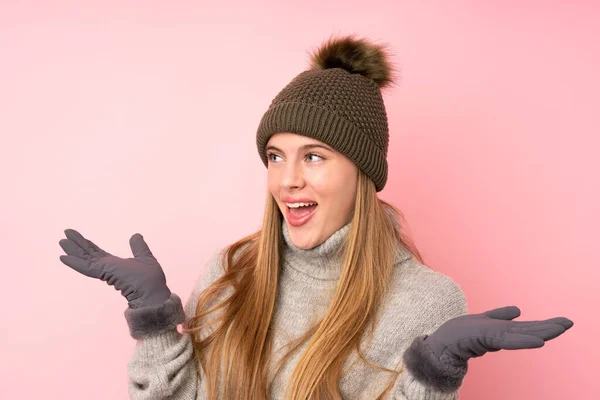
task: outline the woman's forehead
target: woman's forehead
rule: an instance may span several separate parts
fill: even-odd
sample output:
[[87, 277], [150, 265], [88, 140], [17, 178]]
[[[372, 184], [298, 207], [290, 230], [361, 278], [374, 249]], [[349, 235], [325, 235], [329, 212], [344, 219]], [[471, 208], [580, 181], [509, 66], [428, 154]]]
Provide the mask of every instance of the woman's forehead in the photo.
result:
[[326, 144], [316, 139], [311, 138], [306, 136], [294, 133], [288, 132], [283, 132], [274, 134], [270, 137], [267, 143], [269, 145], [286, 144], [295, 145], [318, 144], [324, 145]]

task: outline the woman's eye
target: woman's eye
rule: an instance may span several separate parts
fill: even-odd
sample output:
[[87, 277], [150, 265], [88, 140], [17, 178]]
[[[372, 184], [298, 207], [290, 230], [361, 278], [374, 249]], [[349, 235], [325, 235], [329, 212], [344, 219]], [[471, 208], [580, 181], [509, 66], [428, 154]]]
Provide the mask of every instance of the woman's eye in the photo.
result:
[[[306, 156], [307, 160], [308, 159], [311, 157], [317, 157], [317, 159], [310, 161], [317, 161], [324, 160], [324, 157], [321, 156], [315, 153], [308, 153]], [[276, 162], [279, 160], [273, 158], [276, 157], [281, 157], [276, 154], [272, 153], [267, 153], [267, 159], [272, 162]]]
[[[307, 157], [311, 157], [312, 156], [317, 157], [322, 160], [323, 158], [323, 157], [317, 154], [313, 153], [309, 153], [308, 152]], [[318, 161], [317, 159], [316, 161]]]
[[278, 157], [278, 155], [272, 153], [268, 153], [267, 156], [267, 157], [269, 161], [275, 161], [273, 162], [277, 161], [272, 158], [273, 157]]

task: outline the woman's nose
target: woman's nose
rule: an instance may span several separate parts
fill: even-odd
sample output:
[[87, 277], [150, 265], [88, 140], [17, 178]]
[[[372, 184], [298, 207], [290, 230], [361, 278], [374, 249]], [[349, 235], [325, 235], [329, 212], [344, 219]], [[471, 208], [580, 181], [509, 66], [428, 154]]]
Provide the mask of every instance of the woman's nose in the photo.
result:
[[283, 173], [281, 181], [281, 187], [286, 188], [301, 187], [304, 183], [304, 179], [301, 166], [299, 166], [294, 163], [288, 163], [285, 167], [284, 173]]

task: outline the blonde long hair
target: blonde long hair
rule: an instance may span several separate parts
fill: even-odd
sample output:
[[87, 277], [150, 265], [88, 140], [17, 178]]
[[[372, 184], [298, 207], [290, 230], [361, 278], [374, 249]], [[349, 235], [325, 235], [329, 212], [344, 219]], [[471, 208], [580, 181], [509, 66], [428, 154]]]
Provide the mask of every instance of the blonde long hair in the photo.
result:
[[[268, 194], [262, 229], [228, 246], [223, 255], [224, 274], [201, 293], [196, 305], [196, 315], [187, 320], [183, 330], [192, 334], [195, 360], [205, 373], [208, 399], [217, 399], [219, 389], [224, 399], [269, 399], [268, 371], [272, 344], [271, 322], [275, 306], [283, 241], [281, 229], [282, 216], [273, 197]], [[338, 388], [345, 360], [354, 348], [365, 363], [377, 369], [391, 374], [390, 383], [378, 398], [383, 398], [389, 391], [402, 370], [392, 370], [374, 364], [366, 359], [359, 348], [363, 332], [370, 328], [370, 338], [392, 274], [397, 246], [402, 245], [422, 263], [422, 258], [413, 243], [400, 228], [403, 215], [397, 208], [378, 198], [374, 184], [362, 171], [358, 170], [357, 192], [351, 228], [340, 250], [343, 254], [342, 269], [337, 288], [326, 313], [318, 323], [308, 329], [304, 335], [290, 344], [290, 348], [278, 365], [278, 369], [287, 357], [304, 342], [310, 341], [301, 355], [286, 387], [286, 400], [302, 400], [313, 398], [342, 399]], [[202, 339], [194, 334], [205, 330], [209, 315], [219, 315], [210, 321], [215, 328]], [[231, 295], [212, 307], [206, 307], [225, 290], [230, 290]], [[390, 210], [395, 215], [390, 219]], [[243, 248], [238, 257], [237, 251]]]

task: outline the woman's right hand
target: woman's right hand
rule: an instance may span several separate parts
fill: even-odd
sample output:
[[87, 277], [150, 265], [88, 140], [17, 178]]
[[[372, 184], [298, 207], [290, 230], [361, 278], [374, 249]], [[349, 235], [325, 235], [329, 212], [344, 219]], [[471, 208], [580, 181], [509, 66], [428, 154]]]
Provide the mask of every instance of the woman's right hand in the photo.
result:
[[159, 305], [165, 302], [171, 296], [171, 292], [166, 284], [166, 278], [161, 266], [153, 255], [141, 234], [137, 233], [130, 237], [130, 246], [134, 257], [125, 259], [113, 255], [105, 251], [73, 229], [65, 229], [66, 239], [62, 239], [58, 242], [67, 255], [61, 255], [60, 260], [66, 265], [84, 275], [105, 281], [119, 291], [127, 300], [130, 308], [136, 308]]

